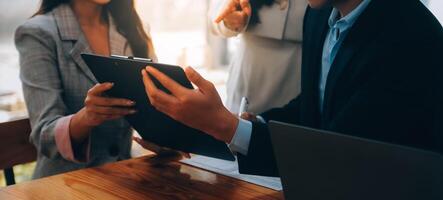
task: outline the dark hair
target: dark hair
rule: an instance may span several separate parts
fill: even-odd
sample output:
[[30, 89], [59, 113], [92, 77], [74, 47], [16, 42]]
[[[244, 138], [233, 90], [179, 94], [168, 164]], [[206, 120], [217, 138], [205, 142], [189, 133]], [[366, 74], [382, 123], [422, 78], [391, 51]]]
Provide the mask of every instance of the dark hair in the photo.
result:
[[252, 12], [251, 17], [249, 23], [250, 26], [253, 26], [260, 23], [260, 19], [258, 15], [258, 11], [265, 6], [270, 6], [274, 4], [275, 2], [275, 0], [250, 0], [251, 8], [252, 8]]
[[[138, 14], [135, 9], [133, 0], [111, 0], [108, 4], [103, 7], [103, 12], [109, 12], [115, 22], [118, 32], [124, 36], [127, 39], [135, 57], [148, 57], [148, 44], [147, 44], [149, 40], [148, 36], [144, 30], [141, 20]], [[70, 3], [71, 0], [42, 0], [40, 8], [34, 16], [36, 15], [48, 13], [58, 6], [62, 4]], [[144, 41], [146, 42], [139, 42]]]

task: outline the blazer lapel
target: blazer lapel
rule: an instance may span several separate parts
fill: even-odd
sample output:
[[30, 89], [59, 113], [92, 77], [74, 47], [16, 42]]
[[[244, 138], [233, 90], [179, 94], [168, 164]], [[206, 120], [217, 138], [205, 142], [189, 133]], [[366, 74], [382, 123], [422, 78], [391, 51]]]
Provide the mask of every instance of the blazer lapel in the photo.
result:
[[319, 97], [319, 93], [318, 91], [321, 62], [321, 58], [323, 46], [328, 29], [328, 24], [327, 24], [332, 8], [328, 7], [329, 8], [317, 9], [308, 8], [305, 23], [303, 47], [304, 54], [302, 68], [302, 92], [305, 104], [302, 109], [303, 111], [301, 122], [302, 123], [307, 126], [318, 127], [320, 122]]
[[132, 56], [132, 51], [130, 47], [129, 49], [128, 43], [125, 37], [118, 32], [114, 21], [110, 14], [109, 16], [108, 14], [109, 24], [109, 30], [110, 50], [112, 55], [116, 54], [117, 55], [127, 55]]
[[[315, 25], [316, 29], [311, 32], [313, 40], [314, 40], [310, 55], [313, 56], [309, 59], [312, 63], [309, 65], [313, 66], [308, 68], [305, 70], [309, 70], [310, 74], [314, 74], [314, 76], [310, 76], [312, 79], [310, 83], [314, 88], [318, 89], [320, 73], [321, 63], [323, 48], [326, 37], [328, 30], [328, 23], [329, 16], [333, 8], [326, 8], [323, 10], [314, 12], [318, 12], [317, 19], [311, 21], [318, 22], [322, 22], [317, 25]], [[317, 94], [319, 92], [314, 92]]]
[[88, 43], [86, 39], [82, 34], [78, 39], [77, 41], [70, 52], [70, 55], [74, 61], [81, 70], [89, 79], [95, 83], [97, 83], [98, 82], [93, 74], [90, 70], [89, 68], [84, 61], [81, 56], [82, 53], [92, 53], [89, 47]]
[[377, 0], [373, 0], [366, 10], [355, 23], [348, 34], [343, 43], [331, 67], [331, 69], [328, 75], [325, 92], [324, 111], [325, 116], [330, 116], [330, 109], [328, 109], [332, 102], [334, 94], [333, 90], [334, 91], [337, 87], [338, 80], [343, 76], [346, 76], [346, 74], [342, 74], [347, 67], [353, 67], [351, 61], [361, 50], [363, 50], [365, 45], [368, 44], [376, 38], [379, 31], [382, 26], [383, 21], [382, 16], [383, 10], [379, 9], [383, 5], [379, 5]]
[[69, 53], [73, 60], [83, 73], [92, 81], [96, 83], [97, 81], [87, 65], [86, 64], [81, 57], [81, 53], [91, 53], [91, 51], [87, 41], [83, 33], [75, 15], [69, 5], [65, 4], [58, 7], [53, 11], [53, 13], [58, 29], [60, 36], [62, 41], [73, 42], [72, 48]]

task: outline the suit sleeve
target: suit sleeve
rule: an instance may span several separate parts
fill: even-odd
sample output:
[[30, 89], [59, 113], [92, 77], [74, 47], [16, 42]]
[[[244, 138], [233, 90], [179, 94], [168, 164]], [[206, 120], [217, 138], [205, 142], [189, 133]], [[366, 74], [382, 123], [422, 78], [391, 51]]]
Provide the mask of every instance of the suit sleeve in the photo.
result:
[[278, 176], [278, 170], [277, 168], [272, 145], [268, 128], [267, 124], [259, 123], [254, 123], [248, 152], [247, 156], [239, 154], [238, 155], [239, 172], [243, 174], [248, 174], [266, 176]]
[[[20, 65], [20, 77], [22, 82], [23, 92], [27, 107], [32, 128], [30, 140], [34, 145], [39, 153], [51, 159], [62, 157], [67, 158], [61, 154], [57, 146], [62, 145], [59, 140], [59, 145], [56, 138], [57, 133], [61, 134], [60, 128], [63, 121], [70, 114], [63, 100], [63, 88], [59, 73], [57, 59], [55, 56], [57, 52], [56, 45], [50, 34], [42, 29], [37, 25], [27, 23], [21, 26], [16, 30], [15, 39], [16, 46], [19, 53]], [[71, 150], [76, 156], [78, 151], [75, 148]]]
[[[251, 138], [249, 144], [248, 152], [247, 156], [239, 154], [238, 159], [240, 173], [267, 176], [279, 176], [277, 168], [272, 144], [268, 127], [268, 125], [264, 123], [257, 122], [253, 124]], [[288, 123], [298, 123], [298, 110], [300, 102], [300, 98], [298, 97], [285, 106], [281, 108], [276, 108], [266, 112], [261, 115], [267, 122], [271, 120], [280, 121]]]
[[271, 109], [261, 114], [260, 114], [267, 123], [271, 120], [283, 122], [288, 123], [295, 124], [299, 123], [300, 116], [299, 112], [300, 108], [301, 94], [300, 95], [291, 101], [286, 105], [284, 107]]

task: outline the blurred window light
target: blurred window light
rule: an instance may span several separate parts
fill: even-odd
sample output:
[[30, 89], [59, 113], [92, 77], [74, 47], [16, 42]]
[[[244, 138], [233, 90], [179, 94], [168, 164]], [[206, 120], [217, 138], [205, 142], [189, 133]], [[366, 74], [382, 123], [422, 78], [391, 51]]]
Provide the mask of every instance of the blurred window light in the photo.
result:
[[[229, 64], [231, 56], [237, 49], [237, 39], [226, 40], [215, 37], [208, 33], [207, 26], [207, 12], [209, 0], [135, 0], [136, 7], [146, 27], [150, 29], [152, 37], [160, 62], [196, 67], [201, 72], [210, 80], [215, 82], [224, 97], [224, 84], [227, 74], [227, 69], [225, 66]], [[12, 1], [0, 0], [0, 7], [9, 7], [0, 13], [0, 57], [0, 111], [21, 110], [24, 108], [19, 77], [19, 70], [18, 55], [13, 42], [13, 37], [16, 27], [21, 24], [33, 14], [37, 9], [40, 0], [16, 0]], [[442, 23], [443, 21], [443, 0], [421, 0]]]

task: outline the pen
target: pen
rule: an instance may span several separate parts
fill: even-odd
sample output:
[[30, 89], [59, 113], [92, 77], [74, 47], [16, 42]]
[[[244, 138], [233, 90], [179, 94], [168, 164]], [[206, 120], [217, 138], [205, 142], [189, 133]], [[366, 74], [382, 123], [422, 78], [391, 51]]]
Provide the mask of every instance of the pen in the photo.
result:
[[238, 116], [241, 117], [242, 113], [247, 112], [249, 104], [249, 102], [247, 98], [245, 97], [243, 97], [241, 101], [241, 102], [239, 110]]

